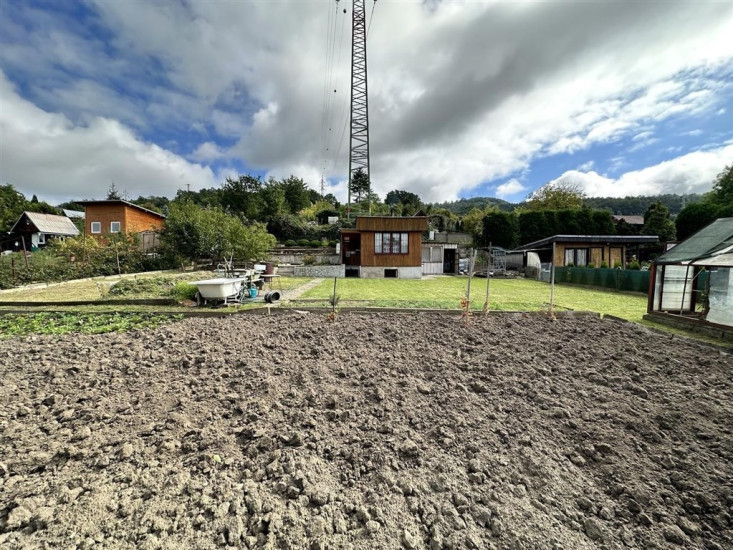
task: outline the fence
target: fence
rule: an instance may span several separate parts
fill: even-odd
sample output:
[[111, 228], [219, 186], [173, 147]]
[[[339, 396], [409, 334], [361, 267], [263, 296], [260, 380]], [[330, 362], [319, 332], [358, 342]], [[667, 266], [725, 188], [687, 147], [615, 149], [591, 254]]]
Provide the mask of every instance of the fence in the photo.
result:
[[591, 286], [618, 290], [644, 293], [648, 293], [650, 272], [648, 271], [616, 269], [573, 267], [555, 267], [555, 282], [560, 283], [573, 284]]

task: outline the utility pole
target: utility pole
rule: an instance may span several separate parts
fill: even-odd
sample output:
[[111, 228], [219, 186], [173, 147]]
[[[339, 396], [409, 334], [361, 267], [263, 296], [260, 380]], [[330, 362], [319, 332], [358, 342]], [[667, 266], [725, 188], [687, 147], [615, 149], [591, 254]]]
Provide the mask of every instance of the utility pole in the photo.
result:
[[[367, 72], [366, 31], [366, 22], [364, 0], [353, 0], [352, 31], [351, 99], [350, 149], [349, 156], [349, 168], [347, 218], [350, 219], [352, 177], [357, 170], [362, 169], [369, 179], [370, 172], [368, 107]], [[367, 202], [370, 199], [367, 190]]]

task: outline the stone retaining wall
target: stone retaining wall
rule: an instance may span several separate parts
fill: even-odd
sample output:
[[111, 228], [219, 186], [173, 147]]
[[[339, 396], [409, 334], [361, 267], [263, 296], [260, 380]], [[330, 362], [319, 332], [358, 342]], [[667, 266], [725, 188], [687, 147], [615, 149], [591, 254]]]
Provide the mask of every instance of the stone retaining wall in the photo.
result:
[[336, 277], [342, 278], [345, 277], [345, 265], [312, 265], [310, 266], [293, 266], [293, 275], [297, 277], [331, 278]]

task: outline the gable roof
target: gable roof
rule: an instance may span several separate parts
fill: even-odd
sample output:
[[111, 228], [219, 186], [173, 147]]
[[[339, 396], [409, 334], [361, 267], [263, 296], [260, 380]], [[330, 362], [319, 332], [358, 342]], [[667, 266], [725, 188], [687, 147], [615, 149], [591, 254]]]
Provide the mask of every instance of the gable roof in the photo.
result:
[[153, 211], [140, 206], [125, 200], [121, 199], [106, 199], [104, 200], [94, 200], [76, 201], [77, 203], [85, 206], [92, 205], [117, 205], [122, 204], [148, 213], [155, 216], [165, 220], [166, 216], [158, 212]]
[[80, 233], [78, 229], [68, 217], [63, 216], [24, 211], [11, 230], [11, 233], [15, 231], [18, 225], [24, 217], [27, 217], [36, 228], [38, 232], [55, 235], [76, 236]]
[[729, 218], [719, 218], [687, 239], [683, 241], [657, 258], [654, 263], [678, 263], [682, 264], [693, 263], [697, 265], [733, 265], [733, 217]]

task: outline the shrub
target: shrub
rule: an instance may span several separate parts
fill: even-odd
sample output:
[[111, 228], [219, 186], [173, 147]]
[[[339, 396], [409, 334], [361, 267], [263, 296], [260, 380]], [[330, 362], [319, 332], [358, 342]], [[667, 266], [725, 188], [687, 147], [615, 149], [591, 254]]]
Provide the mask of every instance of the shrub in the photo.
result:
[[298, 244], [297, 243], [296, 241], [292, 239], [288, 239], [284, 243], [286, 247], [294, 247]]
[[575, 267], [575, 264], [572, 262], [568, 262], [566, 265], [566, 267]]
[[302, 247], [308, 247], [310, 246], [310, 242], [309, 240], [304, 238], [305, 239], [302, 239], [298, 240], [298, 245]]
[[587, 267], [593, 269], [591, 268], [595, 268], [595, 264], [592, 262], [591, 262], [587, 264]]
[[305, 255], [303, 259], [303, 264], [308, 266], [313, 265], [316, 263], [316, 258], [312, 255]]
[[608, 268], [608, 266], [607, 262], [603, 261], [600, 266], [603, 270], [604, 269]]
[[613, 267], [614, 269], [618, 268], [622, 268], [623, 267], [622, 262], [618, 261], [615, 261]]
[[627, 269], [634, 270], [640, 270], [641, 267], [639, 262], [637, 260], [633, 260], [629, 265], [629, 268]]
[[182, 282], [177, 282], [171, 290], [170, 293], [176, 300], [193, 300], [198, 292], [198, 287], [193, 284]]
[[310, 241], [310, 246], [315, 248], [319, 248], [322, 247], [322, 242], [319, 240], [318, 240], [315, 239]]

